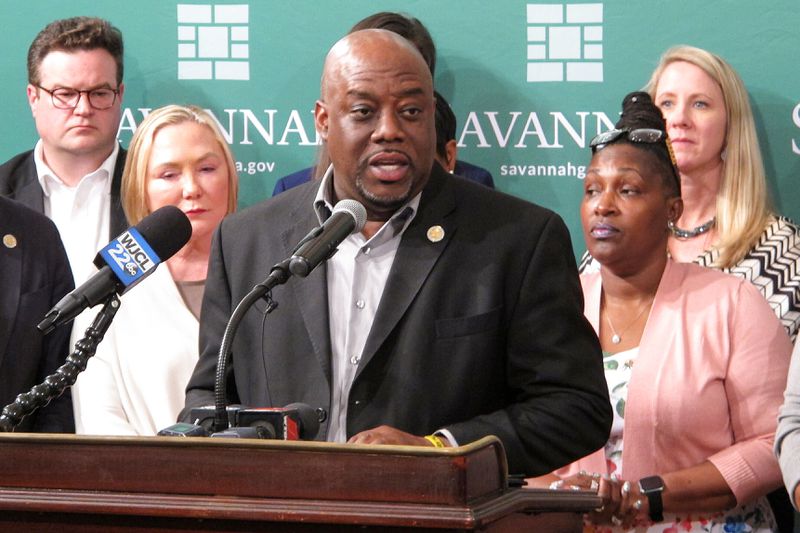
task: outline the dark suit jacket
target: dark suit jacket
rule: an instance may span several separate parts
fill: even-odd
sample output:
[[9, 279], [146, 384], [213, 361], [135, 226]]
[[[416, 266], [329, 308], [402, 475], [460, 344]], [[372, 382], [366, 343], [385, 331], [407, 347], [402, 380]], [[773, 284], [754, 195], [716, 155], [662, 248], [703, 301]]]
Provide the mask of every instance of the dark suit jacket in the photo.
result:
[[[17, 395], [44, 381], [46, 376], [53, 373], [65, 361], [69, 348], [70, 326], [62, 326], [44, 338], [35, 327], [54, 304], [75, 287], [65, 251], [54, 223], [44, 216], [8, 199], [0, 197], [0, 403], [0, 408], [14, 401]], [[62, 396], [23, 420], [16, 431], [75, 432], [70, 394], [68, 389]]]
[[[33, 149], [17, 155], [0, 166], [0, 196], [9, 197], [40, 213], [44, 213], [44, 193], [38, 180], [34, 158]], [[110, 230], [109, 241], [129, 227], [121, 204], [120, 193], [121, 179], [127, 153], [124, 149], [120, 148], [115, 165], [112, 179], [110, 197]]]
[[[454, 170], [454, 174], [494, 189], [495, 187], [492, 175], [489, 171], [483, 168], [457, 159]], [[311, 174], [313, 167], [309, 167], [283, 177], [276, 182], [272, 195], [274, 196], [280, 193], [307, 182], [311, 180]]]
[[[556, 214], [538, 206], [449, 175], [437, 166], [422, 193], [418, 213], [404, 232], [349, 396], [347, 436], [384, 424], [421, 436], [446, 427], [462, 445], [490, 434], [500, 437], [507, 453], [511, 472], [541, 475], [601, 447], [608, 438], [611, 416], [599, 342], [583, 315], [583, 300], [567, 228]], [[331, 349], [325, 267], [324, 263], [304, 279], [294, 278], [272, 291], [279, 308], [264, 318], [261, 300], [245, 316], [233, 344], [234, 383], [230, 400], [253, 406], [281, 406], [297, 401], [329, 410], [331, 398]], [[222, 333], [235, 306], [253, 286], [265, 278], [273, 265], [290, 256], [296, 244], [318, 223], [312, 207], [319, 181], [300, 186], [225, 219], [214, 236], [201, 320], [201, 355], [188, 387], [184, 421], [191, 407], [213, 404], [214, 374]], [[429, 227], [443, 227], [444, 239], [433, 243], [427, 236]], [[325, 439], [327, 424], [323, 424], [318, 438]]]

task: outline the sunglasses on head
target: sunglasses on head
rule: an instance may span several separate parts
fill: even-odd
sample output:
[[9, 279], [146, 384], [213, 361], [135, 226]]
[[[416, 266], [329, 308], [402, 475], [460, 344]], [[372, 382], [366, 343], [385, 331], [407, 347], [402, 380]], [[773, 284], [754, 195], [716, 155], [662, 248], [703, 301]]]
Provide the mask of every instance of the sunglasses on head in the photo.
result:
[[610, 130], [599, 134], [590, 141], [590, 147], [593, 153], [609, 144], [614, 142], [624, 135], [627, 135], [627, 140], [631, 142], [653, 144], [663, 141], [667, 149], [669, 156], [677, 182], [680, 183], [680, 174], [677, 166], [677, 162], [670, 142], [667, 133], [661, 130], [652, 128], [641, 128], [635, 129], [624, 128]]
[[607, 144], [611, 143], [617, 140], [622, 136], [627, 134], [627, 140], [632, 142], [653, 144], [661, 141], [667, 139], [667, 134], [663, 131], [651, 128], [644, 128], [632, 129], [625, 128], [621, 129], [616, 129], [605, 132], [599, 134], [590, 141], [590, 146], [593, 152]]

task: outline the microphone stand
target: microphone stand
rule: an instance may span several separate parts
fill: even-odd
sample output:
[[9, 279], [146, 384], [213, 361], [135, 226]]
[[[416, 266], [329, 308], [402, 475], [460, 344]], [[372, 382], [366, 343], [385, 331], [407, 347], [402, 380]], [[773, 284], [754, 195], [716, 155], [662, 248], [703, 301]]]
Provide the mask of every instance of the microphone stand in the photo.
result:
[[0, 432], [11, 432], [24, 418], [62, 394], [64, 390], [74, 384], [79, 373], [85, 369], [89, 358], [95, 355], [97, 346], [102, 340], [120, 306], [120, 301], [116, 294], [112, 294], [104, 300], [104, 305], [90, 326], [86, 329], [85, 336], [76, 343], [74, 351], [68, 356], [65, 363], [52, 374], [46, 377], [43, 383], [35, 386], [28, 392], [19, 394], [14, 402], [4, 407], [0, 416]]
[[[270, 313], [278, 306], [271, 296], [271, 289], [286, 282], [292, 275], [289, 269], [291, 257], [273, 266], [267, 278], [262, 282], [254, 286], [248, 294], [237, 305], [226, 326], [223, 336], [218, 356], [217, 369], [215, 379], [215, 411], [212, 432], [218, 432], [226, 429], [230, 426], [227, 410], [227, 390], [226, 369], [231, 350], [232, 341], [245, 314], [254, 303], [262, 297], [266, 299], [268, 304], [266, 314]], [[304, 241], [312, 237], [308, 236]]]

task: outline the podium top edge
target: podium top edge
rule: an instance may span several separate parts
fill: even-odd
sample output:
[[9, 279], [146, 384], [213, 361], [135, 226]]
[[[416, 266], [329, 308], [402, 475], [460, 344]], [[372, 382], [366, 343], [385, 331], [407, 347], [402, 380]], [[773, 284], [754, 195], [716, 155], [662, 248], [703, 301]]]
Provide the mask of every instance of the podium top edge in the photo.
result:
[[501, 441], [495, 436], [487, 436], [473, 442], [456, 447], [439, 448], [405, 445], [377, 445], [355, 444], [309, 441], [294, 441], [197, 437], [124, 436], [77, 435], [71, 434], [36, 433], [0, 433], [0, 448], [5, 444], [18, 444], [25, 442], [32, 444], [43, 444], [127, 446], [156, 447], [181, 447], [259, 449], [272, 449], [334, 453], [362, 453], [396, 455], [429, 456], [456, 456], [469, 455], [483, 448], [492, 447], [503, 450]]

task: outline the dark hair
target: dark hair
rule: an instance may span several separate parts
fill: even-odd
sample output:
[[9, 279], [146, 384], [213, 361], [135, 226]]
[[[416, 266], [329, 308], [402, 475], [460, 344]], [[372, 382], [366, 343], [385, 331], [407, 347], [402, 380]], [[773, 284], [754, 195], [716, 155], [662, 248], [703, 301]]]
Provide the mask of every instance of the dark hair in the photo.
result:
[[362, 19], [353, 26], [348, 33], [368, 29], [384, 29], [398, 34], [410, 41], [419, 51], [429, 68], [432, 76], [435, 72], [436, 60], [436, 51], [434, 42], [426, 27], [416, 18], [396, 12], [379, 12]]
[[118, 86], [123, 80], [123, 41], [121, 31], [105, 20], [92, 17], [76, 17], [57, 20], [47, 25], [36, 37], [29, 48], [27, 62], [29, 84], [38, 85], [41, 81], [39, 69], [42, 61], [51, 51], [73, 52], [79, 50], [87, 51], [97, 49], [106, 50], [113, 58], [117, 67], [116, 81]]
[[666, 132], [666, 123], [660, 110], [653, 102], [649, 94], [645, 92], [637, 91], [625, 96], [622, 103], [622, 114], [615, 126], [618, 130], [655, 129], [663, 132], [665, 140], [654, 143], [642, 143], [629, 141], [626, 135], [620, 136], [615, 142], [626, 142], [654, 155], [666, 190], [673, 196], [681, 196], [680, 180], [670, 142]]
[[444, 97], [436, 91], [433, 92], [436, 100], [435, 111], [436, 147], [436, 151], [439, 156], [443, 158], [447, 157], [446, 146], [448, 142], [455, 139], [456, 133], [456, 118], [452, 109]]

